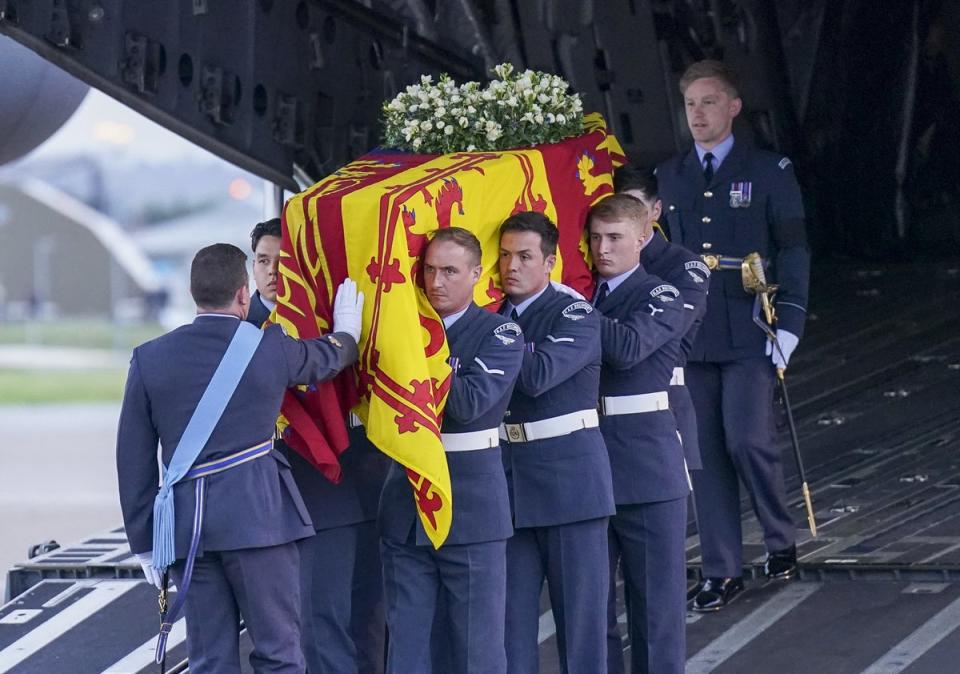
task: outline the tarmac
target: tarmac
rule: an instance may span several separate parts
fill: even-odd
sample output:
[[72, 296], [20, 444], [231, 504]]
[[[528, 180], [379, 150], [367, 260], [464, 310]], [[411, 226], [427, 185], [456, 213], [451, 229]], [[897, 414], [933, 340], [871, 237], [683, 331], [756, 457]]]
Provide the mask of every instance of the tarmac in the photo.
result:
[[114, 461], [116, 429], [120, 406], [118, 402], [103, 404], [0, 406], [0, 426], [4, 431], [4, 442], [0, 447], [0, 597], [4, 596], [7, 570], [15, 563], [25, 560], [30, 546], [52, 539], [64, 544], [76, 542], [93, 532], [114, 527], [121, 521]]

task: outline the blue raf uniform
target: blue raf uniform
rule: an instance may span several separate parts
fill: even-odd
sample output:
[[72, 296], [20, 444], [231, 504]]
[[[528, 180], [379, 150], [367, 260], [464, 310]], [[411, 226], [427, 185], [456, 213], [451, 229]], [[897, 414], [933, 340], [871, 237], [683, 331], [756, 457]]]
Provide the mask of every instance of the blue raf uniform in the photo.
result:
[[704, 576], [711, 578], [739, 577], [742, 572], [742, 542], [738, 477], [746, 486], [763, 530], [767, 549], [772, 552], [789, 549], [795, 542], [795, 524], [787, 509], [781, 459], [774, 443], [773, 407], [775, 374], [771, 360], [764, 355], [766, 335], [753, 323], [755, 297], [743, 291], [739, 260], [754, 250], [771, 263], [766, 276], [780, 287], [776, 300], [778, 327], [801, 337], [805, 323], [810, 261], [800, 192], [790, 159], [734, 141], [731, 148], [707, 183], [696, 146], [658, 167], [659, 193], [664, 204], [672, 240], [699, 254], [713, 271], [705, 316], [691, 353], [687, 370], [687, 382], [696, 411], [703, 470], [695, 473], [694, 481]]
[[[687, 467], [691, 474], [702, 467], [700, 456], [695, 412], [685, 380], [685, 367], [695, 337], [701, 325], [705, 310], [711, 272], [700, 257], [654, 232], [649, 242], [642, 249], [641, 258], [644, 269], [653, 276], [659, 277], [681, 292], [684, 321], [680, 329], [682, 335], [678, 358], [667, 390], [670, 409], [675, 418], [680, 435]], [[612, 581], [608, 618], [608, 649], [609, 661], [608, 674], [616, 674], [623, 671], [623, 662], [620, 647], [621, 642], [615, 598], [615, 585]], [[611, 577], [615, 574], [620, 554], [616, 535], [610, 538]], [[631, 589], [629, 578], [625, 578], [626, 603], [629, 609]]]
[[702, 467], [698, 442], [696, 416], [685, 380], [685, 367], [705, 314], [711, 273], [709, 269], [699, 256], [681, 246], [668, 241], [655, 232], [641, 253], [642, 264], [647, 273], [660, 278], [680, 291], [684, 310], [684, 324], [681, 330], [681, 347], [668, 389], [670, 408], [677, 420], [677, 428], [680, 433], [688, 469], [694, 471]]
[[[339, 456], [342, 478], [340, 484], [333, 484], [305, 459], [280, 440], [275, 445], [286, 457], [316, 531], [315, 535], [300, 541], [302, 643], [308, 671], [321, 673], [378, 674], [383, 671], [385, 628], [379, 541], [375, 523], [380, 493], [390, 460], [370, 443], [358, 419], [351, 414], [349, 421], [350, 446]], [[246, 320], [258, 326], [269, 316], [269, 309], [253, 317], [255, 303], [251, 300], [251, 313]]]
[[[392, 674], [427, 673], [431, 671], [431, 628], [436, 624], [444, 631], [433, 640], [443, 644], [443, 656], [453, 659], [449, 672], [505, 672], [504, 633], [506, 540], [513, 533], [507, 488], [497, 430], [508, 404], [523, 356], [523, 338], [518, 325], [471, 304], [462, 315], [445, 318], [453, 379], [444, 410], [441, 432], [450, 474], [453, 504], [453, 520], [447, 540], [439, 550], [434, 550], [416, 514], [411, 487], [402, 465], [392, 464], [381, 496], [379, 522], [389, 637], [387, 671]], [[435, 621], [438, 602], [446, 608], [445, 620]]]
[[607, 554], [607, 520], [615, 511], [609, 459], [599, 428], [596, 409], [600, 374], [600, 321], [589, 302], [578, 301], [549, 287], [516, 307], [507, 301], [501, 311], [510, 315], [515, 309], [527, 343], [523, 365], [503, 426], [504, 461], [510, 486], [516, 533], [507, 545], [507, 620], [506, 624], [508, 671], [515, 674], [538, 673], [539, 598], [544, 579], [548, 583], [562, 671], [572, 674], [597, 674], [606, 664], [605, 623], [609, 577]]
[[256, 326], [261, 327], [271, 314], [272, 309], [267, 307], [260, 294], [259, 289], [252, 294], [248, 314], [246, 320]]
[[[601, 430], [610, 456], [617, 513], [610, 519], [611, 567], [615, 568], [619, 551], [631, 613], [632, 672], [683, 673], [685, 661], [685, 553], [686, 507], [689, 483], [676, 421], [669, 407], [668, 388], [681, 352], [681, 337], [690, 326], [690, 315], [678, 290], [639, 266], [613, 279], [600, 280], [596, 305], [602, 316], [603, 365], [600, 383]], [[611, 663], [619, 656], [611, 653]]]
[[[299, 556], [296, 541], [313, 535], [313, 525], [282, 453], [272, 449], [268, 454], [207, 477], [201, 539], [185, 607], [190, 668], [197, 672], [239, 671], [238, 626], [241, 615], [255, 643], [250, 661], [256, 671], [301, 672], [305, 669], [300, 644]], [[118, 430], [117, 457], [120, 498], [127, 538], [134, 554], [152, 550], [153, 506], [159, 480], [156, 452], [159, 441], [164, 465], [168, 464], [190, 418], [240, 323], [237, 317], [202, 313], [194, 322], [138, 347], [133, 351]], [[222, 459], [259, 444], [270, 443], [283, 394], [287, 387], [329, 379], [357, 359], [356, 342], [344, 332], [315, 340], [301, 341], [285, 336], [279, 326], [268, 327], [238, 385], [195, 465]], [[184, 480], [174, 485], [176, 562], [172, 568], [172, 577], [180, 587], [192, 531], [195, 493], [192, 483]]]

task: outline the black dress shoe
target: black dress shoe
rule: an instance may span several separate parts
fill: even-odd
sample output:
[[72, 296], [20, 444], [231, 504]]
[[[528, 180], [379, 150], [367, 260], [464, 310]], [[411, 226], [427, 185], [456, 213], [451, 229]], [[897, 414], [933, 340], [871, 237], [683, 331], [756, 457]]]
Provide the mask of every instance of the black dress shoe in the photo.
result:
[[692, 601], [701, 590], [703, 586], [706, 581], [701, 578], [692, 586], [688, 586], [686, 600], [688, 602]]
[[785, 580], [795, 577], [797, 570], [797, 557], [796, 546], [794, 545], [786, 549], [769, 553], [764, 566], [764, 570], [767, 577], [771, 579], [781, 579]]
[[722, 609], [744, 590], [744, 585], [742, 577], [733, 578], [706, 578], [699, 592], [694, 599], [693, 610], [697, 612], [713, 612]]

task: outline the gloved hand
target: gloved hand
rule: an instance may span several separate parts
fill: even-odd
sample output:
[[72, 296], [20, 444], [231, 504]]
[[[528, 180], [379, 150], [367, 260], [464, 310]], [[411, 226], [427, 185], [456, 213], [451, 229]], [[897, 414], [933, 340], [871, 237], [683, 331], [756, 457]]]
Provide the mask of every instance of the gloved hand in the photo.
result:
[[551, 285], [553, 289], [581, 301], [585, 300], [584, 296], [572, 288], [562, 283], [554, 281], [551, 281]]
[[146, 579], [150, 583], [158, 589], [161, 589], [162, 583], [162, 573], [152, 566], [152, 551], [145, 553], [136, 553], [136, 556], [141, 566]]
[[785, 370], [791, 355], [799, 343], [799, 338], [791, 332], [781, 329], [777, 329], [776, 334], [780, 349], [773, 348], [773, 343], [768, 339], [766, 345], [766, 355], [770, 356], [775, 368]]
[[358, 344], [360, 340], [362, 320], [362, 312], [364, 300], [363, 292], [358, 292], [356, 284], [352, 279], [346, 278], [340, 286], [335, 297], [333, 311], [333, 332], [342, 332], [351, 335]]

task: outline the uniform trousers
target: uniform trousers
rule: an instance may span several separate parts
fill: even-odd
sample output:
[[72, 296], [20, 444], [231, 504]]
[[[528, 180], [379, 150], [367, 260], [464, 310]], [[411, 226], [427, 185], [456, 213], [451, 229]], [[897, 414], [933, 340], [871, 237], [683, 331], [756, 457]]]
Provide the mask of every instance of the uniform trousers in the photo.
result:
[[690, 362], [686, 369], [687, 384], [696, 409], [699, 440], [703, 469], [693, 474], [704, 577], [736, 577], [742, 575], [742, 541], [739, 481], [744, 483], [763, 531], [767, 550], [776, 551], [790, 547], [795, 541], [795, 525], [787, 507], [781, 455], [774, 442], [774, 400], [775, 372], [768, 357], [718, 363]]
[[390, 674], [429, 674], [432, 670], [431, 634], [438, 603], [445, 605], [445, 637], [449, 646], [444, 654], [450, 658], [451, 670], [435, 674], [501, 674], [506, 671], [504, 644], [505, 580], [505, 540], [457, 545], [444, 545], [438, 551], [431, 547], [380, 539], [389, 641], [386, 671]]
[[507, 595], [506, 642], [508, 671], [512, 674], [538, 674], [540, 597], [543, 581], [547, 581], [556, 632], [562, 674], [596, 674], [604, 669], [607, 657], [605, 626], [609, 580], [609, 565], [607, 549], [608, 517], [603, 517], [568, 524], [517, 529], [507, 544]]
[[378, 535], [374, 521], [317, 531], [316, 535], [299, 542], [301, 559], [302, 639], [307, 668], [310, 674], [383, 674], [385, 630], [382, 582]]
[[[610, 566], [612, 575], [619, 561], [622, 570], [629, 614], [631, 673], [636, 674], [683, 674], [686, 656], [685, 633], [686, 595], [685, 544], [687, 499], [683, 498], [659, 502], [618, 506], [617, 514], [610, 518]], [[608, 672], [622, 673], [622, 654], [619, 661], [612, 655], [608, 660]], [[610, 596], [613, 597], [615, 584], [611, 575]]]
[[[240, 671], [239, 646], [239, 623], [241, 616], [253, 643], [250, 664], [256, 674], [303, 674], [305, 667], [300, 641], [300, 612], [299, 557], [297, 544], [292, 542], [283, 545], [206, 553], [196, 559], [184, 609], [187, 627], [187, 647], [191, 674], [216, 674]], [[184, 561], [179, 560], [171, 569], [176, 586], [181, 587]]]

